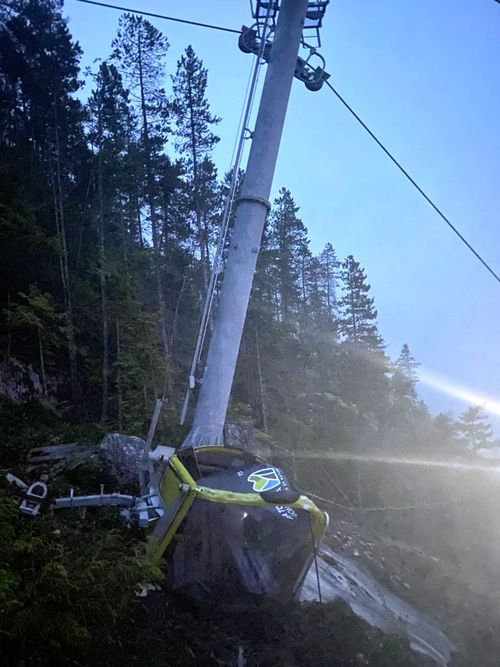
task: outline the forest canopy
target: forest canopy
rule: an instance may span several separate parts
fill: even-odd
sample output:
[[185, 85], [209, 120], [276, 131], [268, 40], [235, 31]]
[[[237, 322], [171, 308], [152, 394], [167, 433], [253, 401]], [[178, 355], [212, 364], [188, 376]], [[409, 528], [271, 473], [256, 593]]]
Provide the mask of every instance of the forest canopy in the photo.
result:
[[[0, 338], [5, 356], [30, 365], [40, 375], [42, 397], [54, 405], [62, 402], [81, 418], [132, 432], [144, 432], [156, 397], [166, 394], [170, 407], [163, 421], [164, 437], [179, 439], [177, 418], [216, 245], [231, 174], [219, 172], [213, 157], [219, 119], [209, 100], [209, 77], [203, 62], [190, 45], [175, 61], [166, 36], [140, 15], [122, 14], [117, 35], [87, 80], [91, 91], [84, 103], [80, 47], [71, 37], [59, 0], [11, 0], [1, 6], [0, 81]], [[291, 191], [282, 186], [268, 216], [232, 396], [232, 410], [252, 417], [257, 426], [293, 452], [314, 442], [315, 449], [380, 446], [402, 450], [440, 447], [457, 443], [460, 430], [465, 444], [476, 447], [492, 444], [489, 430], [471, 427], [472, 413], [459, 423], [445, 414], [432, 419], [416, 391], [418, 365], [405, 343], [398, 360], [390, 360], [377, 325], [377, 311], [366, 273], [355, 257], [337, 258], [333, 238], [318, 255], [311, 253], [307, 227]]]
[[[85, 78], [81, 68], [82, 50], [69, 31], [62, 0], [5, 0], [0, 7], [0, 394], [8, 394], [9, 379], [27, 373], [35, 388], [31, 403], [16, 405], [0, 397], [0, 467], [19, 469], [30, 446], [74, 441], [95, 443], [109, 430], [145, 436], [157, 397], [167, 399], [157, 439], [174, 446], [181, 444], [187, 428], [179, 426], [179, 415], [231, 180], [214, 161], [222, 110], [210, 100], [210, 76], [199, 53], [188, 44], [182, 54], [171, 54], [168, 37], [143, 17], [123, 13], [115, 38]], [[447, 484], [429, 474], [424, 484], [417, 474], [351, 464], [333, 469], [336, 454], [384, 461], [389, 456], [427, 462], [445, 457], [462, 460], [496, 444], [484, 410], [470, 406], [458, 419], [448, 413], [432, 416], [417, 392], [419, 363], [404, 340], [398, 358], [390, 359], [378, 324], [376, 302], [365, 270], [354, 254], [338, 257], [334, 238], [318, 253], [312, 252], [307, 225], [292, 192], [283, 185], [274, 200], [265, 227], [234, 381], [228, 420], [254, 428], [258, 438], [287, 469], [295, 483], [309, 487], [313, 497], [376, 529], [431, 545], [442, 558], [458, 564], [466, 550], [455, 549], [459, 523], [452, 510], [414, 521], [407, 494], [435, 496], [444, 505], [468, 488], [459, 477]], [[76, 649], [82, 652], [84, 664], [102, 664], [102, 650], [111, 663], [129, 649], [132, 665], [141, 660], [140, 646], [149, 646], [151, 664], [160, 664], [164, 650], [181, 651], [171, 664], [195, 664], [185, 646], [194, 641], [182, 610], [165, 619], [165, 600], [158, 615], [172, 636], [182, 625], [184, 634], [178, 646], [147, 635], [156, 611], [142, 608], [134, 595], [141, 582], [163, 578], [145, 560], [140, 536], [127, 532], [113, 514], [89, 520], [50, 517], [32, 525], [19, 516], [3, 482], [0, 488], [0, 646], [18, 661], [35, 659], [43, 665], [71, 659]], [[346, 627], [378, 665], [412, 664], [404, 646], [358, 626], [344, 608], [331, 607], [325, 612]], [[104, 473], [91, 465], [60, 479], [58, 488], [94, 492]], [[479, 531], [476, 544], [487, 545], [496, 515], [483, 522], [483, 510], [462, 503], [459, 518]], [[342, 648], [334, 637], [320, 635], [320, 660]], [[405, 514], [391, 522], [376, 513], [392, 501], [391, 511], [406, 505]], [[300, 664], [317, 664], [305, 649], [288, 636]], [[294, 610], [291, 624], [309, 638], [308, 620]], [[471, 572], [488, 569], [474, 551], [467, 552]], [[224, 636], [217, 648], [221, 656], [239, 648]], [[309, 621], [316, 629], [320, 611], [312, 608]], [[208, 660], [203, 635], [195, 649]], [[287, 630], [278, 618], [277, 632], [286, 637]], [[268, 664], [264, 652], [254, 664]], [[214, 630], [207, 621], [203, 629], [208, 636]], [[214, 291], [217, 302], [223, 270]], [[203, 356], [196, 379], [203, 375]], [[244, 173], [235, 174], [239, 188]]]

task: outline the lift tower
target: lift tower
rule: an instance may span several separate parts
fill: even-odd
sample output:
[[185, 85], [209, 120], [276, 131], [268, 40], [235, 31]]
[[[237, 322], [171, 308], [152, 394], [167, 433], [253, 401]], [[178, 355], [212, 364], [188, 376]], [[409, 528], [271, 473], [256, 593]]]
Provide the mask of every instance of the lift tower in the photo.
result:
[[308, 20], [319, 26], [328, 1], [314, 2], [306, 0], [257, 0], [256, 15], [263, 11], [278, 15], [272, 48], [265, 55], [268, 65], [241, 194], [237, 202], [236, 222], [231, 240], [213, 331], [208, 350], [206, 364], [191, 430], [183, 444], [183, 448], [223, 444], [223, 430], [254, 273], [266, 216], [270, 208], [269, 198], [292, 82], [304, 61], [298, 58], [298, 52]]

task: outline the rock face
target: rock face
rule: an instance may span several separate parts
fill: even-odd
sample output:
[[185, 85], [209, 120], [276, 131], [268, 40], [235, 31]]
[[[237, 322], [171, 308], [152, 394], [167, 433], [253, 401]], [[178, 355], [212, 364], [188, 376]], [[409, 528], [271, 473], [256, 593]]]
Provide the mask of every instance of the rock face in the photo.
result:
[[[456, 647], [440, 629], [435, 622], [389, 591], [367, 571], [354, 561], [324, 545], [320, 549], [318, 559], [318, 570], [322, 600], [329, 601], [341, 598], [347, 603], [355, 614], [373, 626], [379, 628], [384, 632], [407, 637], [413, 649], [431, 658], [438, 667], [446, 667]], [[305, 601], [318, 600], [319, 596], [316, 570], [313, 564], [306, 577], [300, 593], [300, 600]]]
[[232, 423], [226, 423], [224, 429], [224, 442], [226, 447], [233, 447], [243, 449], [253, 454], [261, 457], [267, 460], [271, 460], [271, 451], [269, 445], [258, 440], [256, 436], [255, 429], [251, 421], [246, 422]]
[[138, 437], [125, 435], [117, 433], [110, 433], [102, 441], [99, 448], [99, 452], [100, 458], [120, 485], [137, 485], [145, 450], [146, 444], [144, 440]]
[[[0, 361], [0, 396], [4, 397], [17, 405], [32, 399], [37, 399], [39, 400], [43, 398], [43, 389], [40, 377], [30, 364], [25, 364], [13, 358], [5, 358]], [[51, 386], [55, 383], [52, 381]]]
[[3, 359], [0, 363], [0, 396], [7, 398], [14, 403], [22, 403], [32, 398], [42, 398], [43, 392], [40, 376], [35, 372], [30, 364], [26, 365], [12, 358]]

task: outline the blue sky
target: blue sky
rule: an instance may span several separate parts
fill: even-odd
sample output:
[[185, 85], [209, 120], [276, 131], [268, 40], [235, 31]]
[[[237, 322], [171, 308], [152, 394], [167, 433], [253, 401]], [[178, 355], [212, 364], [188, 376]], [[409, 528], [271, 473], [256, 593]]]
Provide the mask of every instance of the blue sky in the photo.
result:
[[[441, 410], [463, 411], [471, 401], [485, 401], [500, 436], [500, 286], [466, 249], [328, 90], [312, 93], [295, 80], [274, 183], [274, 194], [283, 184], [292, 191], [310, 235], [312, 251], [317, 252], [330, 240], [342, 258], [351, 253], [365, 267], [379, 313], [379, 327], [393, 358], [407, 341], [427, 380], [418, 389], [433, 412]], [[322, 50], [332, 83], [490, 264], [500, 273], [500, 7], [494, 0], [422, 0], [417, 3], [406, 0], [331, 0], [322, 29]], [[190, 43], [209, 70], [208, 93], [213, 112], [222, 117], [215, 157], [220, 173], [228, 169], [252, 59], [238, 50], [236, 35], [150, 19], [170, 40], [166, 64], [171, 73], [186, 46]], [[168, 0], [123, 0], [123, 6], [237, 28], [252, 22], [248, 0]], [[83, 66], [108, 55], [120, 12], [65, 0], [65, 11], [71, 32], [84, 49]]]

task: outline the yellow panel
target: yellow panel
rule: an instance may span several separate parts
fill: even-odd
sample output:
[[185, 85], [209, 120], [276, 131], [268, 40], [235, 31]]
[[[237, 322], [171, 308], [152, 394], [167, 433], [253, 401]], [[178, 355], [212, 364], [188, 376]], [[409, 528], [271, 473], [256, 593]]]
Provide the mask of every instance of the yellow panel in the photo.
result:
[[180, 494], [179, 490], [180, 482], [179, 478], [171, 468], [167, 468], [161, 480], [159, 487], [160, 495], [165, 505], [169, 505], [176, 501]]
[[[197, 498], [214, 503], [265, 507], [273, 504], [264, 501], [258, 493], [241, 493], [198, 486], [179, 459], [175, 455], [170, 458], [168, 466], [160, 482], [160, 494], [167, 507], [179, 500], [181, 483], [188, 492], [165, 533], [159, 540], [152, 544], [154, 560], [157, 564], [191, 506], [192, 502]], [[328, 518], [307, 496], [301, 496], [296, 502], [289, 504], [290, 507], [307, 511], [311, 517], [311, 524], [314, 541], [319, 544], [327, 525]]]

